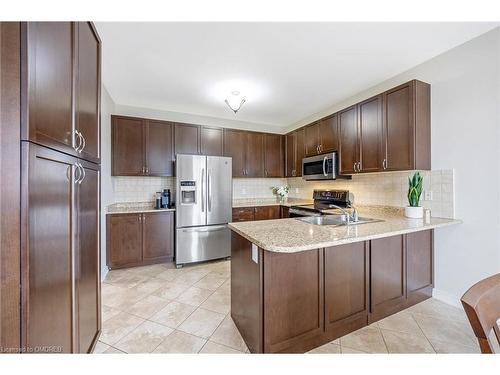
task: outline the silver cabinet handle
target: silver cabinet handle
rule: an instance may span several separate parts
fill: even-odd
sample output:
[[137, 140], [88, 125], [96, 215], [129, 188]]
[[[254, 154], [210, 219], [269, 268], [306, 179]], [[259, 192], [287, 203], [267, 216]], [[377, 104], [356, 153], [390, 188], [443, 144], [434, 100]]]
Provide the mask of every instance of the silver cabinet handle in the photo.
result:
[[82, 173], [82, 177], [81, 178], [78, 182], [78, 184], [81, 184], [85, 178], [86, 177], [86, 173], [84, 168], [79, 162], [79, 166], [80, 168]]
[[147, 166], [145, 169], [146, 174], [149, 174], [149, 169]]
[[205, 169], [202, 169], [201, 176], [201, 209], [203, 213], [205, 209], [204, 204], [204, 185], [205, 173]]
[[383, 161], [382, 166], [385, 171], [387, 168], [387, 159], [383, 159]]
[[326, 167], [326, 163], [328, 158], [325, 156], [323, 160], [323, 174], [326, 178], [327, 174]]
[[79, 167], [78, 162], [77, 162], [73, 165], [75, 166], [74, 177], [74, 184], [78, 184], [79, 181], [81, 177], [81, 171]]
[[357, 168], [355, 167], [357, 167], [357, 163], [355, 162], [353, 165], [354, 172], [357, 172]]
[[358, 162], [358, 172], [361, 172], [362, 167], [361, 162]]
[[80, 134], [77, 130], [74, 130], [74, 135], [76, 139], [76, 145], [73, 147], [75, 151], [79, 152], [79, 150], [82, 144], [82, 138]]
[[83, 143], [82, 141], [82, 146], [79, 152], [82, 152], [86, 146], [86, 142], [85, 138], [81, 132], [80, 131], [80, 136], [81, 136]]
[[211, 175], [210, 170], [209, 168], [207, 172], [208, 174], [208, 178], [207, 176], [208, 184], [208, 188], [207, 186], [208, 194], [208, 210], [210, 213], [211, 209]]

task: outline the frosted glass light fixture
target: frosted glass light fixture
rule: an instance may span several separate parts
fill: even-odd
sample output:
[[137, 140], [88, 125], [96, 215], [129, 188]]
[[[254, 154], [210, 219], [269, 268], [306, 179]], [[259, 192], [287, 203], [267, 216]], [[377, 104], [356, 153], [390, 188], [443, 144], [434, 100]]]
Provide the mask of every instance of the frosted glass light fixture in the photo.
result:
[[232, 91], [230, 96], [229, 97], [225, 99], [225, 102], [232, 111], [236, 114], [245, 102], [246, 100], [241, 95], [239, 91]]

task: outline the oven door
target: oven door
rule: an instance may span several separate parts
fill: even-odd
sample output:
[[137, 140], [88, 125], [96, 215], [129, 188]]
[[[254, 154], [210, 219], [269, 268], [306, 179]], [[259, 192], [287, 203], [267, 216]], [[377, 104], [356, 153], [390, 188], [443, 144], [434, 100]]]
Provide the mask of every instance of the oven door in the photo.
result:
[[336, 167], [337, 155], [334, 151], [333, 153], [324, 154], [310, 157], [307, 157], [302, 160], [302, 175], [304, 180], [321, 180], [336, 179]]

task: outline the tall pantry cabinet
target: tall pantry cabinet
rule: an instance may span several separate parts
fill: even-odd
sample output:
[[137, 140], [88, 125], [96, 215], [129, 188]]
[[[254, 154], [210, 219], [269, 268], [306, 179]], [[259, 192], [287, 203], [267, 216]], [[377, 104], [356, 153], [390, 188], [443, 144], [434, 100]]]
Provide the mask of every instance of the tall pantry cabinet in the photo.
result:
[[21, 347], [26, 351], [84, 353], [92, 351], [101, 329], [100, 300], [100, 77], [101, 42], [93, 24], [85, 22], [21, 22], [21, 203], [22, 208], [21, 243]]

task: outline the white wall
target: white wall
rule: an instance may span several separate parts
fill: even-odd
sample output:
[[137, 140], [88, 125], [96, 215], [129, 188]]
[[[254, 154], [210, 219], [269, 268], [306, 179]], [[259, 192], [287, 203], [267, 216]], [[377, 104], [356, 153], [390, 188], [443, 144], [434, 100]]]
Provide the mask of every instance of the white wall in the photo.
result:
[[116, 114], [148, 118], [170, 121], [177, 122], [181, 122], [209, 126], [216, 126], [230, 128], [278, 133], [284, 134], [282, 127], [278, 127], [235, 120], [230, 120], [211, 117], [178, 112], [166, 111], [148, 108], [129, 106], [117, 104], [116, 107]]
[[461, 296], [472, 284], [489, 275], [500, 272], [500, 131], [500, 28], [497, 28], [351, 98], [292, 126], [288, 130], [293, 129], [353, 104], [411, 79], [418, 79], [431, 84], [432, 162], [432, 169], [454, 169], [455, 183], [455, 216], [463, 220], [462, 225], [435, 230], [435, 296], [447, 302], [457, 304]]
[[114, 202], [111, 173], [111, 116], [115, 111], [115, 104], [103, 84], [101, 87], [101, 274], [103, 279], [107, 272], [106, 261], [106, 207], [110, 204]]

